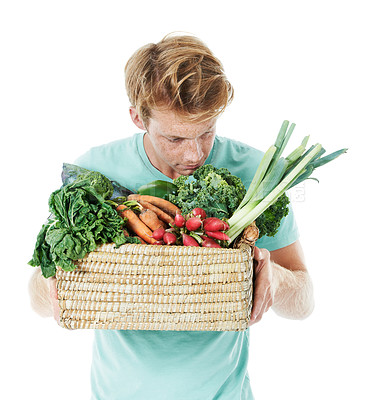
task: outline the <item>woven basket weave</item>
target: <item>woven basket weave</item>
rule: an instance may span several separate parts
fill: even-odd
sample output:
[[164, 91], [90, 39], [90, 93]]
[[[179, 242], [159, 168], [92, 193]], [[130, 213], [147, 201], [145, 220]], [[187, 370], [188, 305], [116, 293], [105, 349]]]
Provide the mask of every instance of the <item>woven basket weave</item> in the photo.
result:
[[116, 248], [114, 244], [106, 244], [101, 246], [76, 263], [77, 267], [74, 271], [66, 272], [59, 268], [56, 275], [60, 310], [60, 325], [69, 329], [85, 329], [172, 330], [231, 331], [245, 330], [249, 324], [252, 302], [252, 268], [253, 246], [243, 244], [237, 249], [226, 249], [179, 246], [162, 246], [127, 244]]

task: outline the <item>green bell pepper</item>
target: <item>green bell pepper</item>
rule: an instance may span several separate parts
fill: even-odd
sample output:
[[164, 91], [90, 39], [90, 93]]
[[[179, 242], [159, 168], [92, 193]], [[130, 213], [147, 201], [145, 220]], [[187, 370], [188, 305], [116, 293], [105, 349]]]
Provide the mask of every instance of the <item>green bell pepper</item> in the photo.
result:
[[138, 189], [137, 193], [141, 195], [148, 195], [155, 196], [161, 198], [166, 198], [168, 194], [173, 194], [177, 191], [177, 187], [174, 183], [166, 181], [160, 180], [156, 180], [142, 186]]

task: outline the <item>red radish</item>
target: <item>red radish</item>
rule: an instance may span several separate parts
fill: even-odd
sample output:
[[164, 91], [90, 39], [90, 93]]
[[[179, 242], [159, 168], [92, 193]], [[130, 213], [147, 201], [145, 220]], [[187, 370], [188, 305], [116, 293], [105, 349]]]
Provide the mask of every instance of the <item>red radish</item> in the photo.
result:
[[162, 227], [159, 228], [153, 231], [152, 236], [153, 238], [157, 240], [157, 241], [162, 240], [163, 236], [165, 233], [165, 229]]
[[207, 217], [209, 218], [205, 218], [204, 222], [203, 220], [204, 225], [213, 220], [219, 219], [215, 217]]
[[197, 217], [190, 217], [186, 222], [186, 228], [190, 231], [194, 231], [201, 227], [202, 223], [201, 219]]
[[174, 224], [179, 228], [180, 228], [184, 227], [185, 223], [185, 219], [183, 215], [179, 214], [176, 214], [174, 221]]
[[204, 240], [201, 245], [202, 247], [217, 248], [221, 248], [221, 246], [216, 242], [212, 239], [208, 238]]
[[184, 233], [182, 234], [183, 240], [183, 245], [186, 246], [194, 246], [199, 247], [199, 245], [197, 241], [192, 237], [191, 236]]
[[206, 212], [201, 208], [197, 208], [199, 207], [195, 208], [191, 211], [192, 215], [196, 217], [200, 217], [203, 221], [206, 217]]
[[208, 219], [207, 218], [204, 222], [204, 229], [210, 231], [223, 231], [228, 229], [228, 224], [225, 223], [225, 222], [217, 218], [213, 218], [208, 221]]
[[219, 218], [215, 217], [210, 217], [206, 218], [203, 222], [204, 226], [210, 222], [216, 220], [220, 220]]
[[163, 240], [166, 245], [172, 245], [176, 243], [176, 235], [172, 234], [174, 233], [166, 232], [163, 236]]
[[212, 238], [220, 240], [231, 240], [229, 236], [223, 232], [217, 231], [205, 231], [206, 235]]
[[157, 240], [152, 244], [155, 245], [164, 245], [165, 244], [163, 240]]

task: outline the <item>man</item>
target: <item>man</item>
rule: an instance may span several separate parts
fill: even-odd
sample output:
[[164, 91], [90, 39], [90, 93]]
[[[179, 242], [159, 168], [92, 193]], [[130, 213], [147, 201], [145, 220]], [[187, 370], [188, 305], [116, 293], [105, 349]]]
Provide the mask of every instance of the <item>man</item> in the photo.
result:
[[[98, 171], [132, 190], [155, 179], [171, 180], [181, 175], [189, 175], [205, 163], [227, 168], [248, 187], [263, 153], [245, 144], [216, 135], [216, 121], [233, 98], [233, 90], [224, 73], [221, 63], [201, 41], [192, 36], [168, 36], [158, 43], [144, 46], [131, 57], [125, 68], [126, 89], [131, 103], [130, 116], [135, 125], [145, 132], [91, 149], [77, 160], [75, 164]], [[247, 371], [248, 359], [249, 332], [147, 331], [118, 331], [96, 330], [92, 369], [92, 398], [104, 400], [128, 399], [201, 400], [214, 399], [229, 400], [237, 399], [248, 400], [253, 398]], [[251, 325], [259, 321], [271, 306], [277, 314], [287, 318], [306, 318], [313, 310], [312, 284], [305, 264], [292, 209], [283, 221], [277, 235], [273, 238], [264, 237], [256, 243], [255, 262], [254, 303], [251, 316]], [[55, 279], [49, 279], [55, 318], [59, 319]]]

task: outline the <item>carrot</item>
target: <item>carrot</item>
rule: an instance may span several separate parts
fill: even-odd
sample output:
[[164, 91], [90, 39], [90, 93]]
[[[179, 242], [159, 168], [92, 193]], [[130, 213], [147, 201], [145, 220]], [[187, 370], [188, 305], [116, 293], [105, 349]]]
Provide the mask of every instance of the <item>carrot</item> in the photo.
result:
[[174, 219], [168, 214], [164, 212], [164, 211], [157, 207], [152, 204], [145, 201], [139, 200], [139, 204], [141, 204], [141, 206], [147, 209], [149, 209], [155, 212], [160, 220], [161, 220], [167, 223], [168, 224], [172, 224], [174, 223]]
[[161, 209], [173, 217], [177, 214], [181, 214], [181, 210], [176, 206], [172, 203], [164, 199], [154, 196], [148, 195], [144, 195], [132, 194], [128, 196], [128, 200], [145, 201]]
[[[134, 237], [138, 238], [141, 242], [141, 244], [148, 244], [148, 243], [144, 241], [141, 237], [137, 236]], [[153, 244], [155, 244], [154, 242]]]
[[161, 227], [163, 228], [166, 227], [163, 221], [160, 220], [157, 215], [154, 211], [147, 208], [144, 208], [138, 216], [142, 222], [143, 222], [153, 231]]
[[122, 218], [126, 219], [126, 226], [134, 232], [138, 236], [143, 240], [148, 243], [152, 244], [156, 241], [152, 236], [152, 232], [144, 222], [140, 220], [140, 219], [132, 210], [128, 208], [124, 205], [119, 205], [116, 209], [119, 213]]

